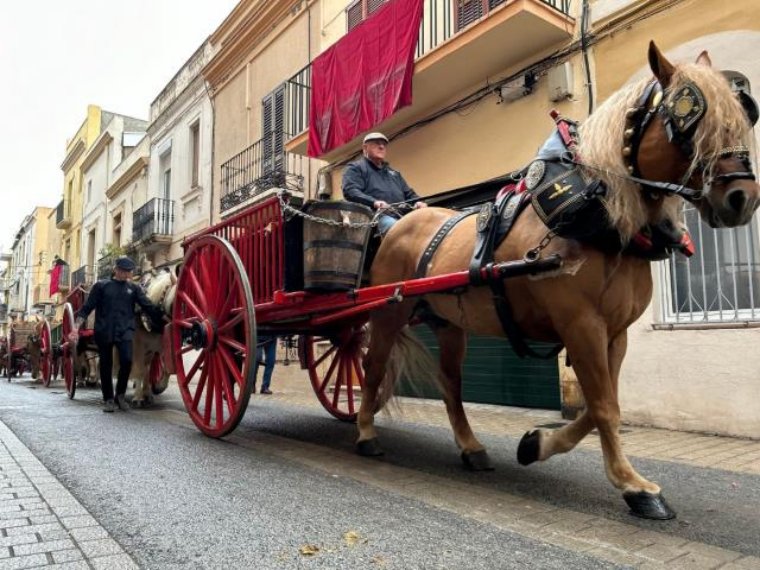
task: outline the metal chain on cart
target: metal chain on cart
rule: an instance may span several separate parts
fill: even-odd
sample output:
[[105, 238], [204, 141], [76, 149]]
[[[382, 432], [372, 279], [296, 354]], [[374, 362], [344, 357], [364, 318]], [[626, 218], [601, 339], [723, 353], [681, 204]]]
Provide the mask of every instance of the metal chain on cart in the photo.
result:
[[299, 216], [310, 221], [337, 227], [344, 227], [354, 229], [377, 226], [378, 220], [379, 211], [370, 222], [361, 222], [339, 221], [323, 218], [306, 213], [290, 205], [285, 199], [287, 193], [281, 192], [277, 194], [282, 210], [292, 216]]

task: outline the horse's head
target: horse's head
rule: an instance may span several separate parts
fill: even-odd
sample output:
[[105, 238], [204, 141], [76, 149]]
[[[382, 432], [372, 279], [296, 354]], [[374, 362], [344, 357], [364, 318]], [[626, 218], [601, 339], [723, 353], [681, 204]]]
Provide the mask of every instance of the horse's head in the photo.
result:
[[734, 93], [722, 72], [713, 69], [706, 51], [693, 63], [672, 65], [652, 41], [649, 48], [649, 62], [654, 78], [628, 85], [613, 95], [584, 122], [579, 151], [583, 161], [594, 167], [594, 172], [600, 172], [610, 191], [607, 201], [610, 218], [623, 237], [629, 239], [646, 224], [657, 224], [665, 218], [676, 219], [680, 203], [675, 193], [694, 203], [705, 220], [712, 226], [735, 226], [748, 223], [759, 204], [760, 194], [749, 160], [752, 143], [752, 124], [757, 118], [757, 108], [750, 96]]
[[[641, 177], [650, 180], [680, 183], [699, 191], [688, 199], [695, 204], [704, 220], [714, 228], [742, 225], [749, 222], [760, 201], [760, 188], [756, 182], [750, 162], [750, 149], [752, 142], [752, 126], [757, 119], [757, 105], [748, 94], [734, 92], [723, 74], [713, 68], [707, 52], [702, 52], [694, 64], [672, 65], [652, 41], [649, 51], [649, 62], [657, 82], [645, 104], [652, 113], [651, 123], [640, 135], [637, 156], [632, 156], [630, 165], [638, 168]], [[628, 144], [629, 153], [637, 150]]]

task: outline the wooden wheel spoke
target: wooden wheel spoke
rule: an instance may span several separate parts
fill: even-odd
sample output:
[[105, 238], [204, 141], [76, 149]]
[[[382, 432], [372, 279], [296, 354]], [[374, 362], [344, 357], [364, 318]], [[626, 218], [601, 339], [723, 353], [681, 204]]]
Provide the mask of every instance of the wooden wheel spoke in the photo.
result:
[[[191, 409], [197, 413], [201, 395], [202, 395], [208, 376], [209, 370], [209, 366], [208, 361], [203, 367], [198, 383], [196, 387], [196, 391], [194, 395]], [[189, 386], [189, 382], [187, 385]]]
[[238, 384], [242, 389], [245, 383], [242, 373], [237, 367], [232, 356], [224, 346], [219, 346], [219, 353], [224, 364], [233, 376], [234, 382]]
[[315, 360], [314, 366], [317, 367], [326, 359], [338, 349], [338, 345], [333, 345], [330, 349], [323, 354], [316, 362]]
[[217, 329], [217, 334], [222, 333], [227, 331], [233, 327], [237, 325], [243, 321], [245, 314], [241, 311]]
[[335, 370], [336, 366], [339, 362], [340, 358], [338, 357], [341, 355], [337, 355], [332, 361], [330, 365], [322, 383], [319, 387], [318, 392], [324, 394], [328, 384]]
[[[226, 376], [222, 375], [221, 383], [221, 387], [223, 395], [223, 400], [227, 401], [227, 408], [229, 416], [231, 417], [235, 414], [235, 409], [236, 401], [234, 397], [234, 391], [231, 384]], [[220, 367], [222, 366], [220, 363]]]
[[224, 403], [222, 387], [227, 381], [226, 375], [223, 372], [222, 364], [220, 361], [220, 356], [216, 353], [215, 358], [217, 373], [215, 376], [215, 390], [214, 399], [215, 403], [216, 423], [219, 428], [224, 424]]
[[[239, 312], [243, 311], [244, 307], [239, 306], [233, 307], [232, 306], [235, 301], [238, 300], [239, 296], [237, 291], [229, 291], [225, 297], [224, 302], [219, 310], [216, 314], [217, 320], [223, 320], [227, 317], [230, 312]], [[224, 290], [226, 291], [226, 287]]]
[[225, 335], [219, 335], [218, 340], [224, 344], [233, 348], [238, 352], [245, 358], [247, 352], [247, 348], [242, 344], [238, 341], [232, 338]]
[[338, 408], [339, 396], [340, 396], [341, 388], [342, 381], [345, 373], [345, 360], [342, 351], [337, 358], [340, 362], [338, 369], [338, 372], [333, 390], [333, 395], [332, 402], [333, 408]]
[[178, 296], [186, 305], [194, 315], [196, 318], [203, 320], [205, 316], [194, 302], [185, 291], [178, 291]]
[[205, 314], [209, 314], [209, 305], [206, 298], [206, 295], [201, 284], [198, 279], [197, 275], [192, 267], [187, 268], [188, 279], [198, 301], [198, 306]]
[[182, 328], [188, 329], [192, 328], [193, 324], [193, 322], [189, 320], [185, 319], [177, 319], [172, 322]]
[[186, 345], [181, 348], [180, 353], [181, 354], [185, 354], [193, 350], [195, 350], [195, 347], [194, 346], [190, 344], [191, 345]]
[[203, 409], [204, 415], [203, 417], [205, 425], [209, 426], [211, 418], [213, 397], [214, 393], [215, 379], [216, 373], [213, 360], [209, 358], [210, 376], [207, 381], [206, 386], [206, 396], [204, 410]]
[[196, 373], [205, 360], [206, 358], [206, 351], [201, 351], [194, 363], [188, 371], [185, 376], [186, 379], [185, 384], [188, 384]]

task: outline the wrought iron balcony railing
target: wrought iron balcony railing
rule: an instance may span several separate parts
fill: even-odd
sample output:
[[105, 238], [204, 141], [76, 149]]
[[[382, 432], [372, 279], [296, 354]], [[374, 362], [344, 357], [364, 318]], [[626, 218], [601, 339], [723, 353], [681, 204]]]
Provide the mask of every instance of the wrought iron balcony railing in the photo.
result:
[[71, 276], [71, 287], [74, 288], [80, 285], [91, 285], [95, 280], [95, 267], [90, 265], [85, 265], [73, 272]]
[[132, 242], [137, 243], [143, 241], [152, 239], [156, 236], [171, 236], [173, 232], [174, 212], [174, 201], [160, 198], [153, 198], [133, 213], [133, 225]]
[[286, 152], [283, 147], [287, 136], [282, 132], [272, 132], [227, 161], [221, 166], [221, 211], [223, 212], [249, 200], [273, 188], [280, 188], [303, 192], [304, 186], [304, 175], [306, 159], [302, 156]]
[[56, 209], [56, 227], [59, 229], [64, 229], [71, 225], [70, 205], [68, 201], [62, 200], [58, 205]]
[[62, 291], [67, 291], [70, 289], [71, 279], [71, 272], [69, 264], [64, 264], [62, 267], [59, 279], [58, 288]]
[[[471, 0], [467, 2], [460, 0], [424, 0], [424, 11], [420, 27], [416, 51], [416, 59], [420, 58], [463, 30], [470, 24], [486, 16], [494, 9], [507, 2], [507, 0]], [[285, 114], [284, 121], [293, 137], [308, 129], [308, 121], [311, 81], [311, 63], [280, 85], [277, 89], [285, 88]], [[572, 0], [538, 0], [565, 15], [569, 17]], [[357, 3], [352, 3], [346, 10], [352, 9]], [[374, 8], [380, 5], [369, 1]]]

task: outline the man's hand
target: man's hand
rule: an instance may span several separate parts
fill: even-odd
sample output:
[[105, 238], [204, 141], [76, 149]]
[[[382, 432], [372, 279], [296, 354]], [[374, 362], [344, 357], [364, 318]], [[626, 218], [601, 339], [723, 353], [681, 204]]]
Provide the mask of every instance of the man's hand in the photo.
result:
[[69, 341], [75, 344], [78, 342], [79, 338], [79, 333], [77, 328], [73, 328], [75, 329], [71, 331], [69, 335]]
[[424, 208], [428, 207], [428, 206], [425, 202], [421, 201], [419, 201], [415, 203], [414, 207], [415, 209]]
[[380, 209], [390, 207], [388, 203], [382, 200], [376, 200], [373, 205], [375, 209]]

